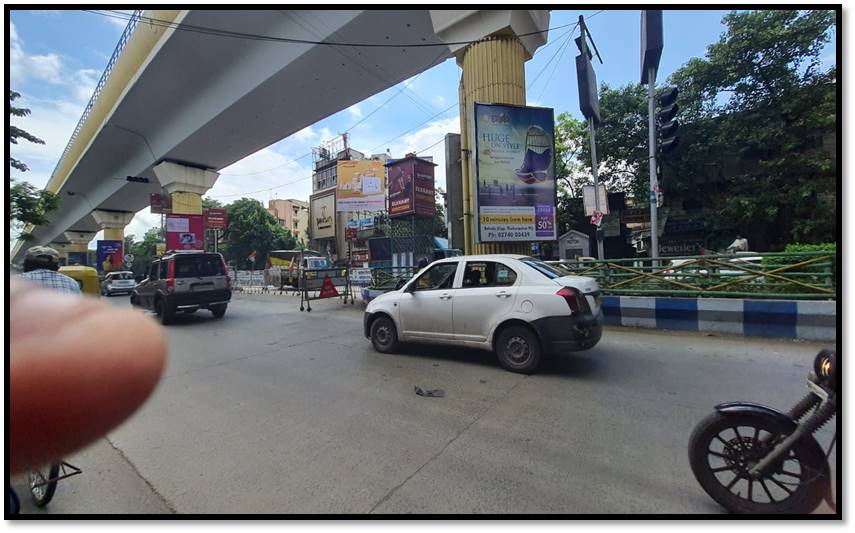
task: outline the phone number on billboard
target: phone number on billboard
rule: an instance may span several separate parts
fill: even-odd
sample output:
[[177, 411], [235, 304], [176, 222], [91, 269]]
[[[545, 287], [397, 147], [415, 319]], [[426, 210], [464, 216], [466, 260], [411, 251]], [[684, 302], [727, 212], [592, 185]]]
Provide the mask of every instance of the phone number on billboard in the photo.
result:
[[534, 232], [530, 230], [508, 231], [494, 231], [486, 229], [484, 231], [486, 239], [509, 240], [519, 239], [522, 240], [530, 239], [534, 238]]

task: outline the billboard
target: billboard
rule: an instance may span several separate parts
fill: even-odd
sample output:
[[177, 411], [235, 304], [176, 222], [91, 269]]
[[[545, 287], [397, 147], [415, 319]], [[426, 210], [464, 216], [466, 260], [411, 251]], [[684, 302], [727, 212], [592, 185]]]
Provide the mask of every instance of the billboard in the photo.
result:
[[224, 208], [209, 208], [204, 210], [205, 224], [205, 229], [219, 230], [223, 230], [227, 229], [227, 210]]
[[412, 163], [408, 160], [401, 160], [390, 164], [388, 169], [389, 173], [389, 205], [388, 212], [390, 217], [395, 217], [414, 213], [414, 199], [413, 195], [414, 181], [414, 169]]
[[188, 214], [179, 215], [171, 214], [166, 216], [166, 248], [169, 250], [204, 250], [204, 215]]
[[96, 244], [96, 270], [100, 273], [105, 274], [114, 271], [119, 271], [123, 269], [122, 265], [123, 261], [123, 241], [119, 240], [98, 240]]
[[434, 170], [435, 164], [424, 159], [411, 156], [388, 164], [389, 176], [389, 216], [394, 217], [415, 214], [420, 216], [433, 217], [435, 213], [435, 195]]
[[482, 104], [476, 102], [474, 108], [474, 142], [477, 226], [476, 238], [478, 242], [531, 241], [549, 241], [557, 239], [556, 210], [556, 186], [554, 176], [554, 118], [552, 109], [519, 106]]
[[153, 214], [167, 214], [172, 212], [172, 198], [170, 194], [150, 193], [150, 212]]
[[88, 252], [68, 252], [68, 258], [67, 265], [79, 265], [88, 266]]
[[375, 160], [346, 160], [337, 162], [336, 211], [341, 212], [370, 211], [385, 211], [385, 171], [383, 162]]
[[335, 238], [335, 194], [327, 194], [325, 195], [311, 198], [310, 208], [311, 238], [316, 239]]

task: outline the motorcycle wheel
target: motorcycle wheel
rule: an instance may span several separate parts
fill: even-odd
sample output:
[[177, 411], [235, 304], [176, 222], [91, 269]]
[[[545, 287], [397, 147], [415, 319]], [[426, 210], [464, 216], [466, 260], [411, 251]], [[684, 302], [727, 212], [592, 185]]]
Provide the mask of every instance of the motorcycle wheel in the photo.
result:
[[708, 416], [697, 425], [690, 438], [689, 447], [689, 459], [693, 474], [703, 489], [718, 503], [731, 512], [741, 514], [808, 514], [820, 504], [830, 487], [829, 467], [822, 449], [812, 436], [807, 436], [796, 443], [788, 453], [761, 476], [752, 476], [747, 472], [778, 443], [788, 435], [788, 429], [770, 417], [754, 415], [727, 415], [717, 412]]
[[41, 468], [29, 471], [29, 483], [32, 500], [37, 507], [44, 507], [50, 502], [55, 493], [57, 485], [57, 478], [59, 474], [60, 464], [53, 464]]

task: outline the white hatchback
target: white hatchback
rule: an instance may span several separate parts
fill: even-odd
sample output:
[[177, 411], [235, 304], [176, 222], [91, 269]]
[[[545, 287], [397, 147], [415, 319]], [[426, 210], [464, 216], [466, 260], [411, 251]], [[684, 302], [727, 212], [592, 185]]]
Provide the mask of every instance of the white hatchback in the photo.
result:
[[401, 288], [381, 295], [367, 305], [364, 317], [364, 333], [378, 352], [394, 352], [399, 341], [415, 341], [470, 346], [494, 351], [501, 365], [514, 372], [530, 373], [536, 370], [543, 354], [590, 349], [600, 340], [602, 332], [601, 292], [595, 280], [589, 277], [569, 276], [537, 259], [521, 255], [495, 254], [462, 256], [438, 260], [429, 265]]

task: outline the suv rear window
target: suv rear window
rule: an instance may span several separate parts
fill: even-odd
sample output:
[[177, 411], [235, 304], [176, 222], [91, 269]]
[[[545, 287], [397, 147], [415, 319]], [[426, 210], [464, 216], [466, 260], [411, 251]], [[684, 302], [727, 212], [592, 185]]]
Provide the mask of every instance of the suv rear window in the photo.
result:
[[219, 255], [197, 255], [177, 255], [173, 259], [175, 265], [174, 270], [175, 278], [183, 278], [212, 276], [225, 275], [221, 258]]
[[110, 275], [112, 280], [130, 280], [134, 279], [134, 276], [132, 272], [121, 272], [117, 273], [114, 273]]

